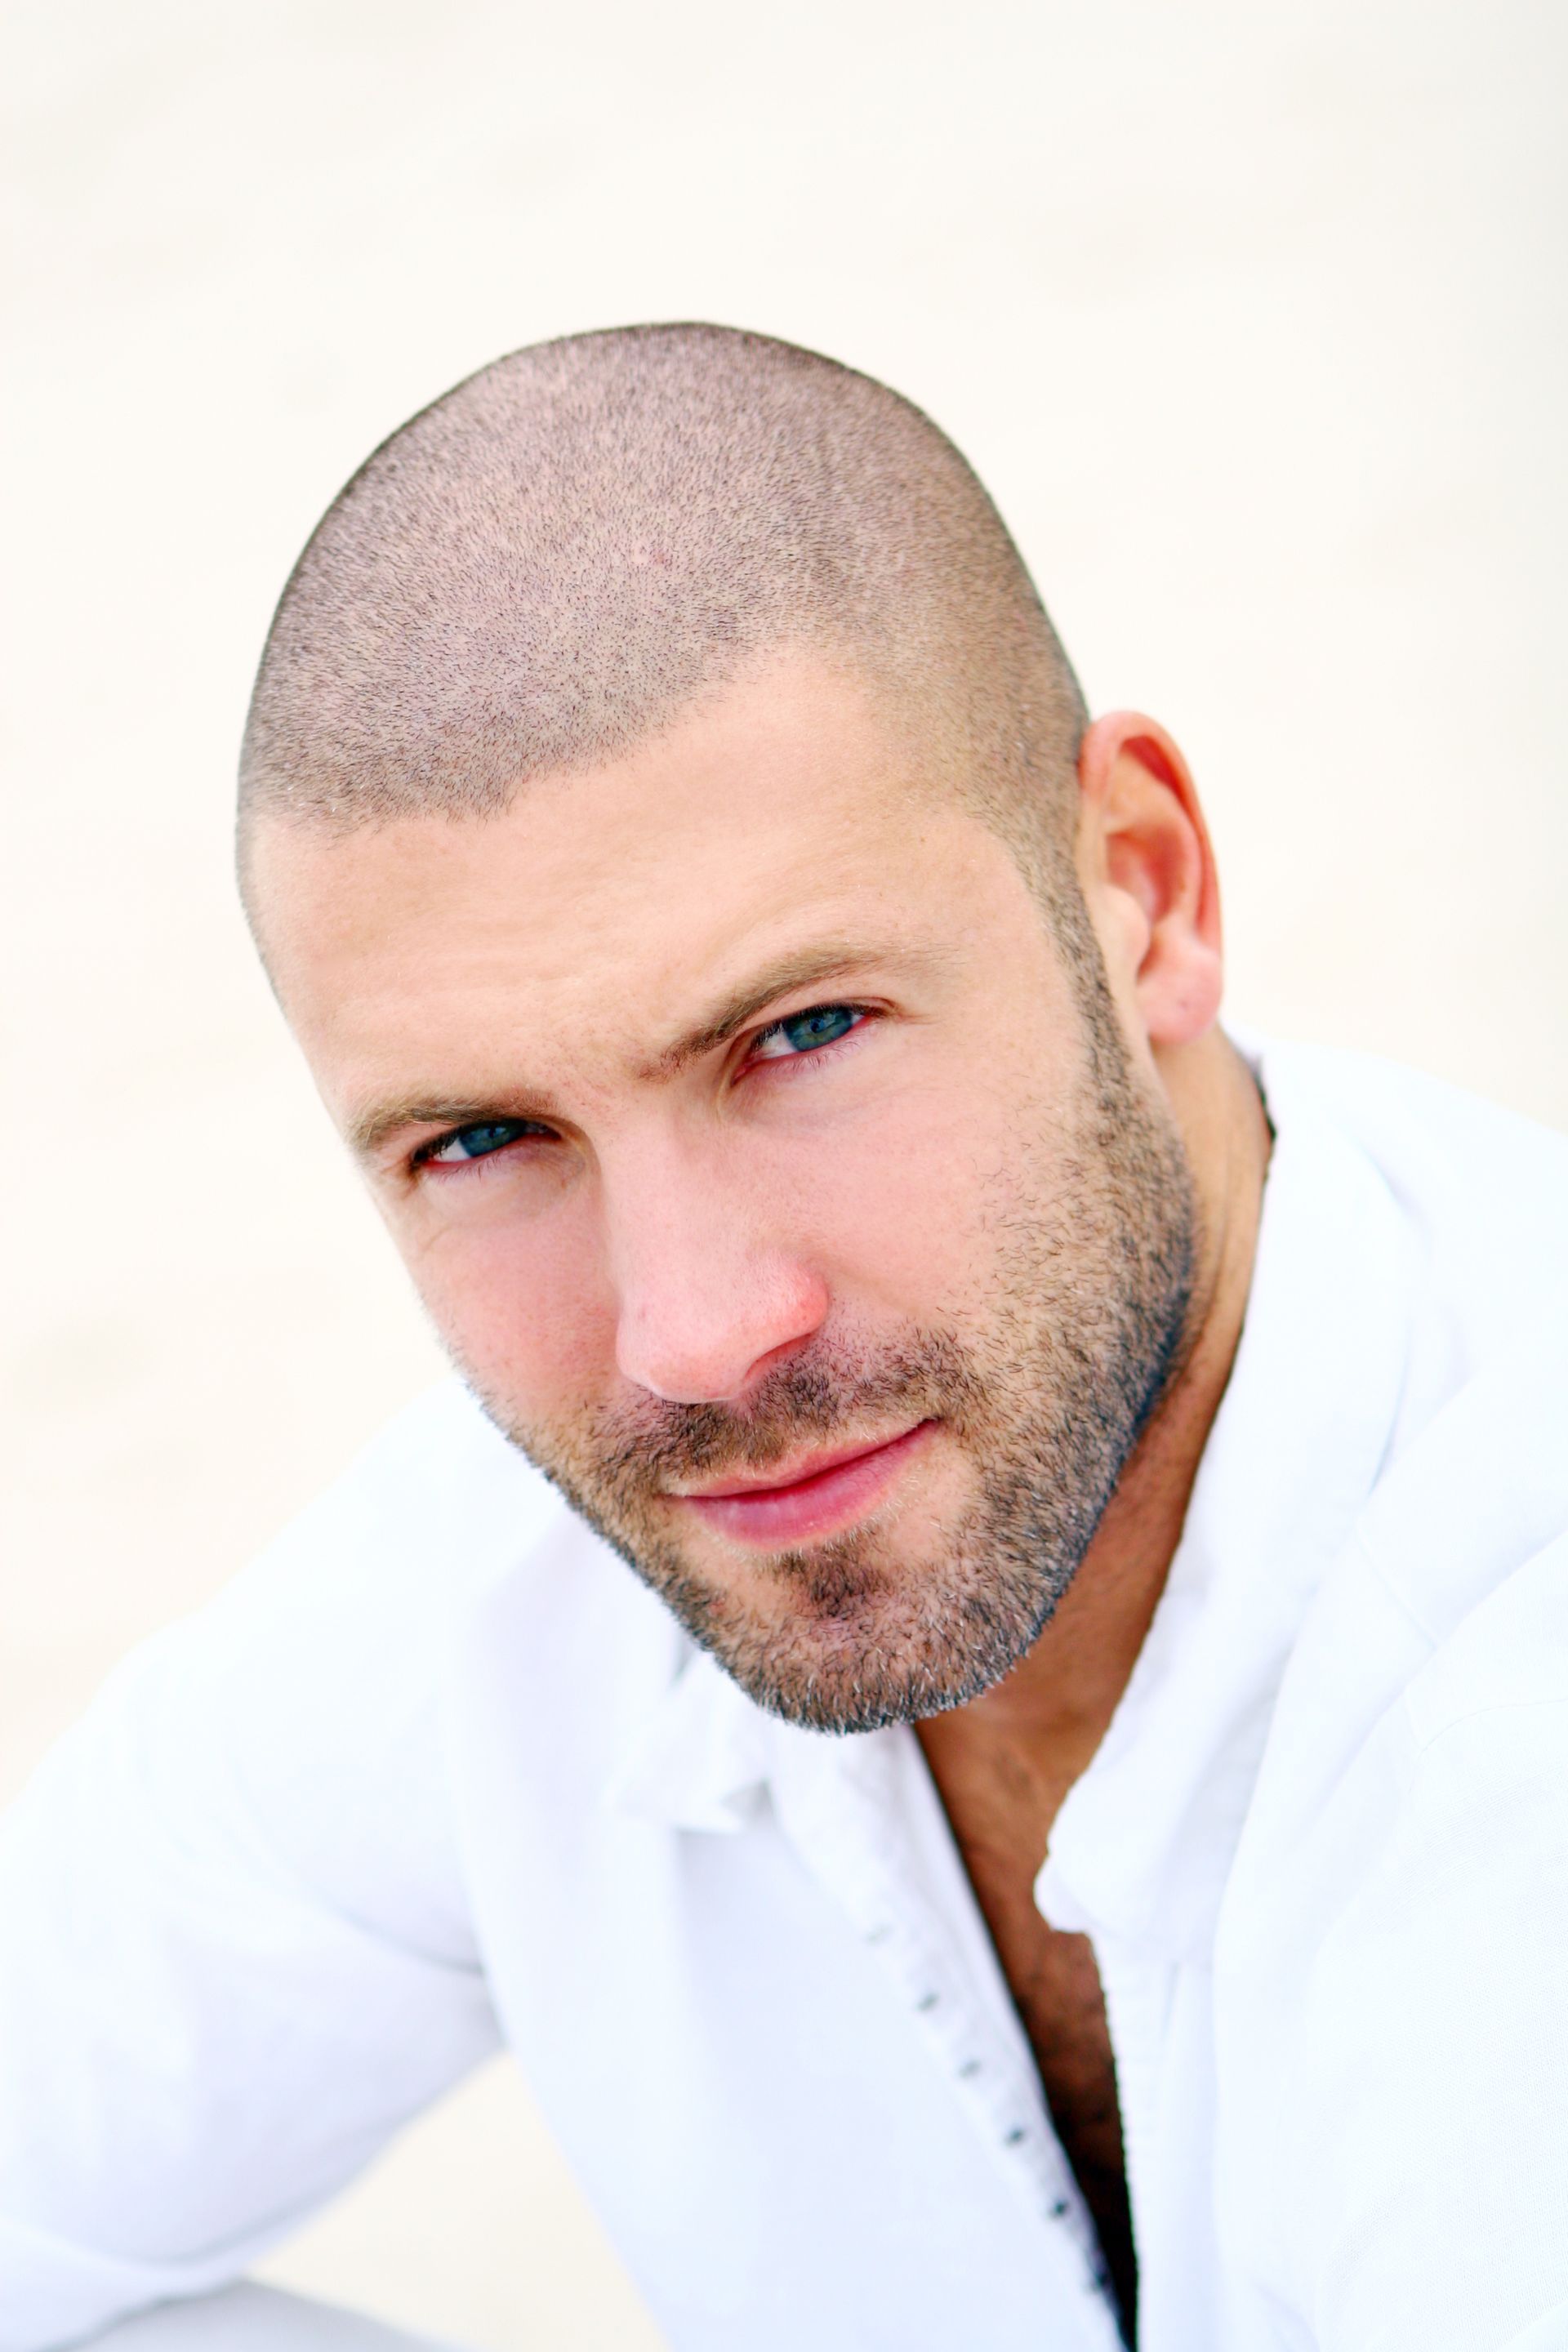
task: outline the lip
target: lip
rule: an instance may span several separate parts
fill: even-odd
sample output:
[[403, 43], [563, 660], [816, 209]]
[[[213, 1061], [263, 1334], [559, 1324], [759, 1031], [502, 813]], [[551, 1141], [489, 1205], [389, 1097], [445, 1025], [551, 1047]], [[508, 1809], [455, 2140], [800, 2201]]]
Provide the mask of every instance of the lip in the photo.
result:
[[831, 1533], [862, 1517], [882, 1495], [937, 1425], [928, 1419], [888, 1440], [809, 1457], [782, 1479], [738, 1479], [722, 1488], [673, 1496], [719, 1533], [765, 1549], [775, 1549]]

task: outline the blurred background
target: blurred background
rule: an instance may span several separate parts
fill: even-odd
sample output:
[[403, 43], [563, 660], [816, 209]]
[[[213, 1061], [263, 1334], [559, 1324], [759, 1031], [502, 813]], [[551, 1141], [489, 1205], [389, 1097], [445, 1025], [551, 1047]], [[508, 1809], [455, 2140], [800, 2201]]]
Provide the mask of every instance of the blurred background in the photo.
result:
[[[372, 446], [416, 407], [506, 348], [631, 319], [705, 317], [801, 340], [891, 381], [953, 433], [1009, 517], [1097, 708], [1135, 701], [1177, 732], [1205, 788], [1225, 877], [1235, 1013], [1285, 1032], [1391, 1054], [1567, 1126], [1568, 823], [1553, 696], [1565, 624], [1564, 14], [1543, 0], [795, 0], [789, 7], [326, 0], [229, 8], [163, 0], [9, 0], [4, 31], [5, 618], [4, 884], [5, 1559], [0, 1629], [0, 1782], [7, 1793], [128, 1644], [210, 1592], [440, 1366], [395, 1262], [342, 1160], [254, 965], [229, 883], [230, 777], [250, 676], [280, 583], [321, 508]], [[656, 2337], [504, 2063], [464, 2088], [269, 2267], [268, 2274], [485, 2347], [653, 2347]]]

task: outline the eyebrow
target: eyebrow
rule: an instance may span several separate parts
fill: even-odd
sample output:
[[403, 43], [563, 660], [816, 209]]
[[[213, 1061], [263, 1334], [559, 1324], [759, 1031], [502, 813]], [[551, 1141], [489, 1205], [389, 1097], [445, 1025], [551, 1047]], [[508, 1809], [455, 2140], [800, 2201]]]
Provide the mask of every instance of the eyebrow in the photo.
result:
[[[929, 969], [935, 959], [930, 949], [915, 952], [878, 942], [837, 940], [784, 954], [754, 974], [696, 1023], [637, 1067], [637, 1076], [645, 1082], [668, 1080], [724, 1045], [774, 1002], [796, 991], [837, 980], [872, 965], [897, 971]], [[549, 1119], [553, 1116], [542, 1095], [515, 1087], [485, 1098], [408, 1097], [368, 1107], [348, 1124], [345, 1134], [351, 1150], [361, 1159], [374, 1160], [395, 1134], [419, 1127], [450, 1129], [503, 1118]]]
[[694, 1026], [687, 1030], [642, 1067], [637, 1075], [650, 1079], [669, 1078], [730, 1040], [777, 1000], [798, 990], [841, 979], [869, 965], [903, 969], [930, 963], [930, 951], [917, 955], [876, 943], [837, 940], [785, 953], [751, 977]]

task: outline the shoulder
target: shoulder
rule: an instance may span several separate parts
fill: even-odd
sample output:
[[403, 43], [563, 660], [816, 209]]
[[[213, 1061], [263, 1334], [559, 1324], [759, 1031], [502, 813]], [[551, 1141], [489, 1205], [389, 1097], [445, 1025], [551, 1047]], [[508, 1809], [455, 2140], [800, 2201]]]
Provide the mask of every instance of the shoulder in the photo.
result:
[[398, 1616], [458, 1609], [556, 1528], [568, 1510], [556, 1490], [495, 1428], [462, 1384], [452, 1379], [422, 1394], [393, 1419], [227, 1590], [230, 1605], [356, 1606], [361, 1593], [373, 1591], [380, 1611]]
[[[497, 1590], [537, 1581], [539, 1565], [566, 1555], [596, 1573], [552, 1580], [587, 1594], [634, 1583], [542, 1477], [492, 1427], [456, 1381], [418, 1399], [378, 1434], [336, 1481], [205, 1607], [157, 1634], [126, 1660], [46, 1771], [62, 1790], [73, 1774], [134, 1790], [140, 1818], [197, 1849], [250, 1852], [258, 1867], [311, 1888], [335, 1907], [410, 1944], [461, 1954], [468, 1937], [447, 1754], [474, 1624]], [[528, 1658], [517, 1669], [515, 1704], [531, 1706]]]
[[418, 1398], [381, 1431], [330, 1486], [174, 1637], [212, 1690], [276, 1674], [291, 1701], [368, 1729], [377, 1717], [396, 1718], [428, 1705], [453, 1642], [485, 1594], [569, 1526], [592, 1541], [546, 1480], [494, 1429], [461, 1385], [451, 1381]]
[[1346, 1136], [1373, 1166], [1397, 1206], [1420, 1255], [1425, 1277], [1458, 1328], [1467, 1366], [1474, 1367], [1536, 1334], [1548, 1345], [1568, 1317], [1568, 1137], [1429, 1076], [1375, 1055], [1243, 1037], [1237, 1041], [1260, 1072], [1267, 1097], [1289, 1114], [1298, 1103]]
[[1568, 1919], [1568, 1141], [1415, 1072], [1357, 1055], [1266, 1045], [1258, 1055], [1271, 1110], [1326, 1122], [1372, 1166], [1398, 1212], [1397, 1240], [1407, 1255], [1405, 1393], [1373, 1488], [1306, 1615], [1286, 1670], [1222, 1914], [1215, 1986], [1222, 2108], [1221, 2204], [1237, 2268], [1335, 2350], [1394, 2336], [1448, 2352], [1506, 2339], [1568, 2294], [1560, 2214], [1568, 2192], [1568, 2048], [1559, 2030], [1561, 1957]]

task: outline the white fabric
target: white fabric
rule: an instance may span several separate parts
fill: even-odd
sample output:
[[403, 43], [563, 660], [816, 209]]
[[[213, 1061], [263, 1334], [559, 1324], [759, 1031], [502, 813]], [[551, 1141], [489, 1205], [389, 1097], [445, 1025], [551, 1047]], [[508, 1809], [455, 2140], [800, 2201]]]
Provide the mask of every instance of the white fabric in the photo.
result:
[[208, 2297], [162, 2305], [92, 2339], [92, 2352], [459, 2352], [456, 2347], [406, 2335], [365, 2316], [252, 2284], [246, 2283]]
[[[142, 1648], [47, 1765], [10, 1823], [0, 1876], [0, 2347], [41, 2352], [154, 2297], [200, 2292], [237, 2273], [500, 2036], [510, 2043], [675, 2352], [1112, 2352], [1091, 2231], [912, 1732], [832, 1741], [762, 1716], [453, 1389], [418, 1404], [216, 1604]], [[1386, 1065], [1270, 1046], [1260, 1068], [1278, 1137], [1247, 1324], [1165, 1593], [1121, 1709], [1060, 1816], [1037, 1893], [1047, 1917], [1094, 1937], [1116, 2052], [1140, 2264], [1142, 2352], [1538, 2352], [1568, 2339], [1568, 1458], [1560, 1328], [1568, 1318], [1568, 1146]]]

